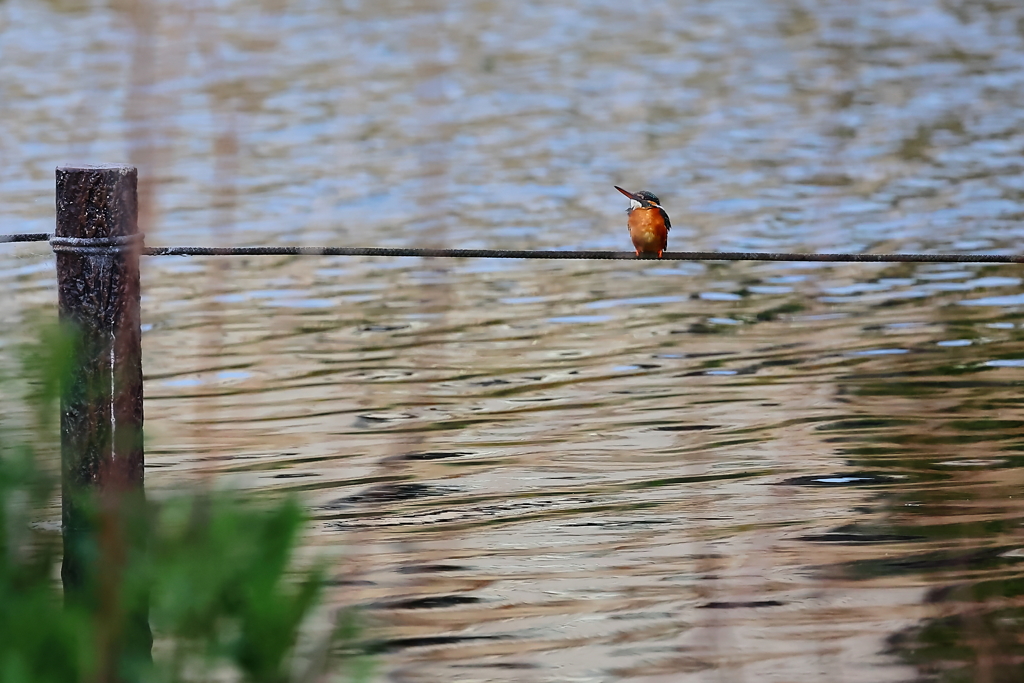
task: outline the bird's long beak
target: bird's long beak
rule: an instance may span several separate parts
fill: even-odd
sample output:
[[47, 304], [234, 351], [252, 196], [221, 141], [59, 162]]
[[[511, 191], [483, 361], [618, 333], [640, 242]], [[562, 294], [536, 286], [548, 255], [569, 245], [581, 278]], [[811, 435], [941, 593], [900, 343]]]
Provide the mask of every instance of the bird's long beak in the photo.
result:
[[617, 190], [624, 195], [631, 199], [636, 201], [641, 202], [642, 200], [634, 194], [618, 186], [613, 186]]

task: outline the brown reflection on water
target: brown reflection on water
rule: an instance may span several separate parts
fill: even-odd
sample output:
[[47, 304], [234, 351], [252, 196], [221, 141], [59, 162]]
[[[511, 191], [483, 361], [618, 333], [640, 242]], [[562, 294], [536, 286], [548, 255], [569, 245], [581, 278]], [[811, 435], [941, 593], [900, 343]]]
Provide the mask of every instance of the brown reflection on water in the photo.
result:
[[[354, 563], [339, 575], [343, 595], [367, 605], [381, 626], [378, 648], [397, 680], [431, 680], [439, 675], [546, 681], [566, 669], [640, 679], [688, 671], [745, 679], [778, 673], [800, 681], [839, 671], [849, 679], [907, 680], [895, 642], [941, 612], [929, 595], [996, 538], [982, 520], [997, 517], [1016, 529], [1015, 507], [1000, 505], [1017, 462], [992, 450], [1011, 446], [1016, 369], [985, 366], [1017, 351], [1018, 327], [1001, 315], [957, 304], [963, 294], [902, 297], [946, 270], [876, 271], [864, 284], [894, 281], [882, 306], [875, 287], [838, 305], [817, 303], [814, 290], [835, 293], [858, 269], [823, 269], [784, 294], [751, 292], [779, 275], [776, 265], [738, 265], [725, 269], [672, 264], [519, 264], [491, 273], [474, 262], [399, 266], [381, 274], [375, 261], [325, 261], [319, 282], [303, 260], [276, 263], [280, 290], [258, 290], [259, 278], [234, 282], [235, 305], [220, 313], [227, 337], [219, 365], [204, 367], [152, 336], [150, 422], [173, 431], [183, 396], [229, 458], [216, 466], [222, 481], [232, 485], [303, 491], [323, 526], [311, 542], [320, 548], [357, 538]], [[166, 462], [161, 478], [192, 470], [180, 452], [151, 450], [151, 463]], [[721, 290], [725, 274], [749, 290], [733, 299], [701, 298], [701, 291]], [[298, 299], [287, 283], [322, 292], [332, 305]], [[1003, 423], [969, 422], [995, 405], [1004, 405]], [[377, 278], [387, 278], [387, 299], [375, 294]], [[938, 519], [927, 500], [934, 499], [949, 520]], [[970, 269], [957, 282], [977, 280], [981, 269]], [[175, 449], [200, 447], [176, 437]], [[970, 335], [971, 346], [947, 345]], [[177, 262], [152, 261], [154, 270]]]
[[[335, 601], [365, 605], [381, 680], [1013, 681], [1019, 664], [1021, 412], [1024, 306], [1017, 267], [372, 260], [307, 258], [155, 259], [144, 262], [148, 486], [155, 493], [203, 478], [267, 495], [299, 491], [315, 519], [307, 550], [337, 558]], [[1021, 251], [1024, 49], [1019, 6], [965, 2], [725, 2], [674, 4], [467, 2], [74, 3], [4, 0], [0, 13], [0, 220], [12, 230], [45, 231], [52, 225], [52, 167], [70, 160], [132, 160], [150, 182], [149, 243], [290, 244], [624, 248], [624, 213], [613, 183], [656, 190], [673, 215], [672, 249]], [[53, 304], [53, 267], [45, 248], [23, 246], [0, 249], [0, 314], [12, 325]]]
[[[842, 531], [893, 545], [885, 556], [869, 553], [833, 566], [838, 575], [872, 581], [915, 583], [928, 588], [923, 600], [929, 617], [889, 636], [889, 651], [915, 664], [923, 676], [939, 680], [1009, 681], [1019, 679], [1024, 629], [1020, 604], [1024, 583], [1021, 484], [1022, 417], [1019, 379], [1000, 375], [999, 370], [1019, 365], [1010, 356], [1019, 356], [1021, 333], [1007, 322], [986, 326], [1000, 338], [978, 340], [993, 346], [980, 363], [976, 354], [962, 353], [954, 364], [905, 369], [899, 382], [881, 382], [875, 377], [856, 383], [857, 402], [882, 409], [877, 414], [899, 417], [888, 430], [848, 440], [855, 445], [847, 451], [860, 462], [882, 467], [881, 471], [905, 478], [907, 482], [874, 507], [873, 514]], [[949, 316], [945, 325], [964, 329], [971, 323], [960, 316]]]

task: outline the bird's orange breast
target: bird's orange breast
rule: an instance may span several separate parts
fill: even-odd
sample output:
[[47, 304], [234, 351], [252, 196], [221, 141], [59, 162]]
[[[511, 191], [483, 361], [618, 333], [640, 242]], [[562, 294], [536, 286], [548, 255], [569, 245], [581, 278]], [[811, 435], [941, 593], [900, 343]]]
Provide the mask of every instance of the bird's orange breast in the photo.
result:
[[658, 253], [664, 251], [667, 247], [668, 228], [661, 211], [657, 208], [638, 208], [631, 211], [628, 218], [628, 227], [630, 236], [636, 250], [641, 253]]

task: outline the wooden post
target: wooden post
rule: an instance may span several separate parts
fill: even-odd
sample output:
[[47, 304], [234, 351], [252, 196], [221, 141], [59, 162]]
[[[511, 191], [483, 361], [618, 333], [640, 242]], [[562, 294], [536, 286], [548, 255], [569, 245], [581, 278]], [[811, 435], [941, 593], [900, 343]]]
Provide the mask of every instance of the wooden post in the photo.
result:
[[66, 602], [86, 608], [96, 617], [101, 681], [120, 681], [125, 659], [148, 658], [151, 639], [145, 605], [121, 605], [119, 594], [125, 559], [132, 555], [138, 520], [125, 518], [142, 511], [144, 476], [139, 257], [142, 236], [138, 234], [137, 169], [130, 167], [61, 167], [56, 170], [56, 232], [52, 242], [57, 262], [59, 310], [62, 323], [75, 335], [75, 357], [61, 400], [63, 562], [62, 571]]

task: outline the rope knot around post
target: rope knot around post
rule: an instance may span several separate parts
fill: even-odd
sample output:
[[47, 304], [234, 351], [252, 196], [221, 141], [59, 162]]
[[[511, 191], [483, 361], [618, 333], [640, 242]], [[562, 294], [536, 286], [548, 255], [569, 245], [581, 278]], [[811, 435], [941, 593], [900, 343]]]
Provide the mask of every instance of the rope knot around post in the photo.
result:
[[113, 255], [140, 250], [144, 242], [144, 233], [109, 237], [98, 237], [86, 238], [53, 236], [48, 241], [54, 253], [67, 253], [89, 255]]

